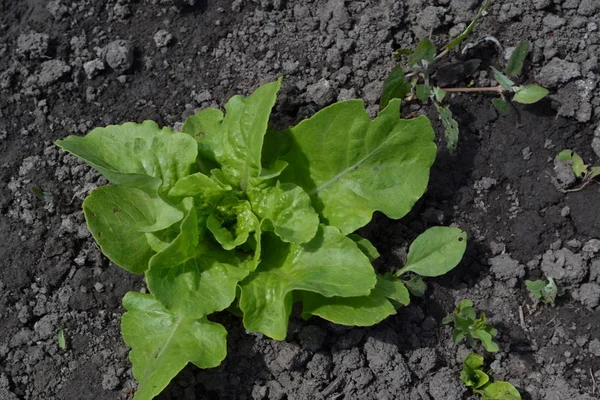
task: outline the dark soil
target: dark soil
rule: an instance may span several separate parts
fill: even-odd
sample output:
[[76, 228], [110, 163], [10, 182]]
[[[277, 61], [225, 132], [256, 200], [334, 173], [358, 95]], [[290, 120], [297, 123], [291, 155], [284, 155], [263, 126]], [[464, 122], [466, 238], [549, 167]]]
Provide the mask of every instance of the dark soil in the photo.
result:
[[[309, 0], [298, 2], [280, 0], [192, 1], [186, 0], [0, 1], [0, 399], [127, 399], [136, 389], [119, 328], [122, 296], [128, 291], [143, 289], [143, 280], [114, 266], [100, 254], [85, 226], [80, 205], [87, 192], [107, 182], [76, 159], [59, 151], [51, 142], [71, 134], [85, 135], [94, 126], [150, 119], [175, 127], [198, 108], [222, 106], [232, 94], [244, 94], [282, 74], [287, 77], [273, 116], [279, 126], [294, 123], [338, 99], [361, 97], [375, 115], [383, 80], [393, 67], [392, 50], [413, 45], [433, 29], [435, 43], [442, 46], [450, 34], [456, 35], [474, 15], [477, 1]], [[293, 315], [287, 341], [279, 342], [245, 332], [239, 320], [228, 315], [219, 316], [229, 331], [229, 357], [215, 370], [187, 367], [162, 394], [161, 399], [465, 399], [470, 395], [458, 377], [469, 348], [451, 342], [451, 330], [440, 321], [461, 300], [469, 297], [499, 331], [500, 352], [487, 356], [494, 380], [510, 380], [526, 399], [599, 399], [600, 361], [600, 185], [593, 184], [578, 192], [564, 193], [555, 186], [553, 158], [563, 148], [575, 149], [590, 164], [600, 165], [599, 131], [600, 93], [597, 89], [600, 7], [594, 0], [493, 0], [472, 38], [494, 35], [506, 48], [526, 39], [533, 44], [523, 82], [537, 82], [552, 90], [552, 98], [532, 106], [517, 106], [519, 114], [498, 117], [486, 96], [456, 96], [449, 100], [462, 128], [458, 150], [450, 155], [442, 141], [427, 193], [407, 218], [394, 222], [379, 214], [362, 231], [380, 250], [377, 268], [398, 269], [411, 240], [431, 225], [457, 225], [469, 233], [468, 251], [459, 267], [444, 277], [429, 280], [427, 294], [376, 327], [365, 329], [334, 326], [316, 318], [305, 322]], [[565, 291], [554, 306], [540, 304], [525, 288], [525, 280], [552, 276]], [[116, 63], [102, 49], [118, 39], [129, 40], [134, 58]], [[441, 128], [430, 106], [405, 105], [405, 114], [428, 113], [439, 133]], [[505, 55], [476, 49], [485, 62], [498, 65]], [[471, 78], [478, 86], [491, 83], [485, 70]], [[62, 328], [67, 340], [66, 349], [59, 349], [57, 335]], [[154, 35], [162, 29], [173, 36], [165, 42]]]

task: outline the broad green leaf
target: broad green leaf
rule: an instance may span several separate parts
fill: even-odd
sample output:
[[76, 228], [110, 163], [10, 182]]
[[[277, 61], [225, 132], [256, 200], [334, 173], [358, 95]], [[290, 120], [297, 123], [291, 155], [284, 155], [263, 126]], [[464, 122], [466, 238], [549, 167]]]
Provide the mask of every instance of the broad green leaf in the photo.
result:
[[470, 34], [474, 28], [479, 18], [480, 18], [488, 4], [489, 0], [485, 0], [480, 7], [475, 17], [472, 21], [462, 33], [445, 46], [444, 45], [444, 50], [450, 51], [460, 45]]
[[514, 96], [512, 100], [524, 104], [531, 104], [535, 103], [539, 101], [548, 95], [549, 91], [542, 87], [535, 85], [528, 85], [519, 89]]
[[155, 252], [151, 247], [144, 233], [158, 231], [169, 227], [182, 219], [184, 213], [156, 196], [152, 197], [147, 193], [141, 190], [124, 186], [106, 186], [94, 190], [83, 202], [84, 213], [89, 230], [105, 255], [112, 261], [124, 269], [137, 274], [144, 272], [148, 267], [148, 262]]
[[417, 45], [414, 52], [408, 57], [408, 62], [409, 66], [414, 66], [423, 63], [427, 65], [432, 63], [436, 55], [436, 49], [432, 42], [428, 39], [421, 39]]
[[201, 254], [193, 258], [188, 259], [179, 265], [163, 266], [153, 266], [146, 273], [147, 284], [152, 294], [171, 312], [178, 315], [193, 319], [201, 318], [214, 312], [222, 311], [231, 305], [236, 295], [237, 284], [247, 276], [249, 272], [246, 268], [213, 259], [210, 254]]
[[285, 242], [297, 244], [305, 243], [311, 240], [315, 235], [319, 226], [319, 217], [312, 207], [310, 198], [302, 188], [292, 183], [283, 183], [277, 182], [275, 186], [263, 188], [259, 190], [251, 190], [248, 193], [253, 212], [262, 220], [264, 225], [264, 220], [268, 220], [268, 226], [271, 226], [273, 231]]
[[583, 178], [587, 173], [588, 169], [588, 165], [586, 165], [581, 157], [577, 153], [571, 150], [567, 149], [558, 153], [554, 160], [569, 163], [575, 175], [579, 178]]
[[205, 205], [205, 208], [211, 210], [217, 206], [222, 200], [233, 188], [228, 185], [224, 185], [211, 178], [199, 172], [180, 179], [169, 192], [169, 197], [173, 198], [192, 197], [195, 199], [198, 205]]
[[198, 141], [201, 142], [200, 137], [207, 134], [216, 135], [219, 133], [224, 117], [223, 111], [213, 108], [206, 108], [187, 118], [181, 131], [193, 137]]
[[368, 296], [354, 297], [332, 297], [328, 298], [314, 293], [303, 293], [302, 299], [303, 305], [303, 317], [308, 318], [312, 314], [340, 325], [355, 326], [372, 326], [382, 321], [389, 316], [396, 314], [396, 304], [407, 306], [410, 302], [410, 296], [405, 286], [398, 279], [388, 279], [382, 276], [377, 276], [377, 284]]
[[198, 149], [197, 164], [201, 172], [206, 174], [212, 169], [216, 168], [217, 165], [213, 149], [206, 141], [206, 135], [210, 133], [214, 137], [218, 137], [221, 124], [223, 120], [223, 114], [220, 110], [212, 108], [207, 108], [187, 118], [187, 119], [181, 131], [193, 137], [198, 144]]
[[398, 108], [401, 100], [393, 99], [374, 121], [370, 120], [362, 102], [358, 100], [337, 103], [322, 110], [312, 117], [291, 128], [294, 143], [290, 152], [283, 157], [290, 165], [280, 176], [281, 182], [292, 182], [302, 187], [312, 199], [313, 206], [328, 224], [338, 227], [346, 235], [370, 222], [374, 210], [381, 211], [390, 218], [397, 219], [407, 214], [415, 203], [423, 194], [428, 182], [430, 168], [436, 155], [436, 147], [433, 141], [433, 131], [426, 116], [404, 121], [399, 119]]
[[354, 241], [362, 252], [368, 257], [371, 262], [380, 257], [380, 255], [378, 251], [369, 240], [358, 235], [353, 233], [347, 236]]
[[220, 325], [209, 321], [204, 317], [200, 319], [189, 319], [171, 313], [162, 306], [152, 295], [128, 292], [123, 299], [123, 304], [127, 311], [122, 318], [121, 327], [124, 340], [131, 348], [129, 357], [133, 366], [133, 375], [139, 383], [134, 400], [149, 400], [158, 395], [189, 361], [201, 368], [212, 368], [218, 366], [226, 356], [226, 330]]
[[588, 179], [593, 179], [596, 177], [600, 176], [600, 166], [594, 166], [589, 169], [590, 172], [589, 173]]
[[221, 166], [223, 172], [236, 182], [241, 190], [246, 191], [251, 185], [252, 178], [258, 178], [261, 173], [261, 155], [265, 134], [267, 130], [271, 110], [275, 103], [277, 94], [281, 85], [281, 78], [280, 80], [263, 85], [248, 97], [235, 96], [231, 98], [225, 106], [226, 112], [218, 131], [211, 125], [213, 131], [199, 137], [200, 145], [209, 147], [212, 151], [215, 159]]
[[352, 297], [368, 295], [376, 283], [375, 273], [368, 259], [352, 240], [343, 235], [334, 227], [321, 225], [314, 239], [308, 243], [300, 245], [286, 244], [273, 234], [268, 233], [263, 236], [263, 259], [257, 271], [240, 284], [241, 294], [239, 305], [244, 314], [244, 325], [247, 330], [262, 333], [274, 339], [283, 340], [287, 332], [288, 318], [290, 314], [293, 300], [293, 291], [305, 291], [317, 293], [327, 297], [338, 296]]
[[447, 148], [452, 151], [456, 148], [458, 141], [459, 130], [458, 123], [454, 118], [448, 104], [443, 106], [435, 102], [434, 102], [444, 129], [444, 136], [446, 140], [447, 144]]
[[197, 147], [194, 141], [190, 136], [183, 133], [176, 133], [165, 127], [161, 129], [154, 121], [145, 121], [141, 124], [129, 123], [94, 129], [84, 137], [70, 136], [64, 140], [59, 140], [55, 143], [64, 150], [72, 153], [97, 170], [111, 182], [115, 184], [147, 190], [158, 190], [166, 194], [171, 187], [181, 178], [189, 175], [191, 166], [196, 163]]
[[410, 83], [406, 81], [402, 67], [396, 67], [390, 74], [384, 82], [380, 105], [380, 109], [382, 110], [386, 108], [391, 100], [395, 98], [402, 100], [411, 92], [411, 87]]
[[503, 99], [499, 98], [494, 98], [493, 100], [492, 98], [492, 103], [498, 112], [500, 114], [501, 114], [505, 115], [509, 113], [509, 105], [507, 101]]
[[398, 276], [407, 272], [412, 272], [422, 276], [432, 277], [443, 275], [458, 265], [466, 249], [466, 233], [457, 228], [445, 227], [432, 227], [417, 237], [410, 246], [406, 264], [398, 273]]
[[252, 211], [250, 203], [244, 200], [239, 200], [235, 197], [226, 197], [216, 208], [216, 210], [208, 216], [207, 223], [207, 227], [213, 235], [216, 240], [222, 245], [225, 250], [231, 250], [245, 243], [248, 239], [251, 233], [259, 230], [259, 222], [256, 216]]
[[513, 385], [508, 382], [501, 381], [491, 383], [487, 386], [481, 390], [477, 390], [476, 392], [482, 395], [482, 400], [521, 400], [521, 396], [517, 389]]
[[521, 74], [523, 65], [526, 58], [529, 52], [530, 48], [530, 43], [526, 41], [520, 41], [517, 45], [512, 54], [510, 58], [506, 69], [506, 73], [508, 76]]
[[493, 70], [494, 77], [497, 82], [505, 89], [507, 90], [511, 90], [514, 86], [514, 82], [495, 68], [492, 65], [491, 69]]
[[428, 100], [431, 93], [432, 87], [428, 85], [417, 85], [416, 88], [416, 95], [418, 99], [422, 101], [426, 101]]

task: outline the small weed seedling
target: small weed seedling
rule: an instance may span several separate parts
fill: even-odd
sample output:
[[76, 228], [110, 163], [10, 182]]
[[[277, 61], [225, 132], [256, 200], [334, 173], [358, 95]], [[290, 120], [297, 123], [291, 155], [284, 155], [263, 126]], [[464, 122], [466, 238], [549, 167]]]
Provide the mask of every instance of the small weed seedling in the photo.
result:
[[465, 339], [472, 348], [476, 348], [475, 339], [479, 340], [486, 350], [490, 352], [496, 352], [500, 349], [493, 339], [497, 334], [497, 330], [490, 324], [486, 323], [486, 318], [485, 313], [481, 313], [479, 318], [477, 318], [476, 311], [471, 300], [462, 300], [458, 306], [454, 310], [452, 314], [450, 314], [443, 319], [444, 324], [454, 323], [453, 334], [453, 341], [456, 345]]
[[572, 150], [566, 149], [558, 153], [554, 160], [555, 168], [557, 175], [554, 179], [558, 189], [564, 192], [571, 192], [580, 191], [590, 184], [594, 182], [598, 183], [597, 177], [600, 177], [600, 166], [588, 166], [579, 155]]
[[534, 281], [526, 280], [525, 282], [527, 288], [532, 295], [543, 302], [545, 304], [554, 304], [556, 298], [559, 292], [558, 287], [552, 277], [550, 277], [546, 280], [538, 280]]
[[63, 327], [59, 328], [57, 336], [58, 345], [61, 350], [65, 350], [66, 348], [66, 340], [65, 331]]
[[444, 46], [439, 52], [430, 39], [422, 39], [417, 45], [415, 49], [400, 49], [395, 54], [395, 59], [406, 58], [405, 65], [395, 68], [390, 74], [384, 83], [381, 99], [381, 109], [385, 108], [391, 99], [396, 98], [411, 100], [416, 99], [425, 102], [431, 99], [437, 110], [444, 129], [444, 136], [449, 150], [453, 151], [458, 143], [459, 127], [448, 105], [443, 103], [448, 93], [495, 93], [498, 97], [493, 99], [492, 103], [499, 113], [504, 114], [509, 112], [510, 106], [516, 110], [512, 102], [530, 104], [538, 102], [548, 94], [548, 89], [535, 85], [518, 85], [511, 79], [521, 74], [524, 62], [530, 50], [530, 44], [525, 41], [518, 43], [504, 69], [504, 73], [491, 66], [491, 70], [498, 85], [490, 87], [442, 87], [436, 86], [435, 82], [440, 83], [446, 81], [444, 77], [469, 76], [478, 70], [481, 62], [478, 58], [440, 66], [432, 76], [432, 67], [456, 48], [469, 36], [488, 4], [488, 0], [484, 0], [475, 18], [461, 34]]
[[[150, 293], [127, 292], [122, 302], [127, 311], [120, 322], [124, 341], [129, 345], [134, 377], [140, 382], [134, 399], [146, 400], [158, 395], [189, 361], [201, 368], [217, 367], [226, 356], [226, 329], [208, 317], [226, 309], [242, 315], [245, 329], [279, 340], [285, 339], [293, 303], [301, 303], [303, 317], [317, 316], [342, 325], [369, 326], [376, 324], [410, 303], [409, 289], [416, 294], [425, 291], [421, 277], [440, 276], [457, 266], [466, 248], [466, 234], [458, 228], [432, 227], [411, 243], [406, 265], [394, 274], [378, 274], [370, 263], [379, 256], [373, 244], [353, 232], [369, 222], [375, 210], [395, 219], [405, 216], [424, 193], [437, 150], [430, 121], [424, 116], [409, 120], [399, 119], [400, 99], [391, 100], [375, 121], [370, 119], [362, 101], [352, 100], [334, 104], [283, 132], [273, 130], [268, 122], [282, 80], [265, 84], [248, 97], [233, 96], [225, 107], [225, 112], [210, 107], [187, 119], [180, 133], [148, 121], [94, 129], [84, 137], [71, 136], [56, 143], [98, 170], [112, 185], [95, 189], [82, 203], [87, 225], [105, 255], [124, 270], [144, 275]], [[403, 281], [399, 277], [409, 273], [420, 277]]]
[[481, 369], [484, 365], [484, 357], [475, 353], [471, 353], [464, 361], [460, 377], [464, 384], [472, 389], [473, 393], [480, 395], [482, 400], [521, 400], [520, 393], [511, 383], [504, 381], [491, 382], [490, 376]]

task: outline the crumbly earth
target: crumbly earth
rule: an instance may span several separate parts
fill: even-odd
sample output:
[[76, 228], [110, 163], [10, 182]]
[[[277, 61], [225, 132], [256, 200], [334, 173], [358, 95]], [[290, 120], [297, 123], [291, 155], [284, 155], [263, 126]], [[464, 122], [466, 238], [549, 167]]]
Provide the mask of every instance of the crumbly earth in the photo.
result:
[[[120, 270], [101, 255], [85, 227], [80, 205], [87, 192], [107, 182], [76, 159], [59, 151], [51, 142], [71, 134], [83, 135], [95, 126], [149, 119], [175, 127], [198, 108], [223, 105], [230, 95], [247, 92], [281, 75], [287, 76], [273, 118], [278, 126], [292, 124], [337, 100], [360, 97], [374, 116], [383, 81], [394, 66], [392, 51], [413, 45], [431, 32], [438, 46], [466, 27], [478, 6], [476, 0], [233, 0], [80, 0], [0, 1], [0, 399], [113, 399], [130, 397], [136, 387], [119, 329], [123, 293], [144, 288], [142, 279]], [[469, 232], [469, 246], [462, 264], [447, 276], [430, 280], [427, 294], [374, 328], [344, 328], [316, 319], [304, 321], [294, 314], [287, 341], [279, 342], [245, 332], [238, 319], [228, 315], [218, 316], [229, 329], [229, 354], [222, 366], [208, 371], [188, 366], [161, 395], [161, 399], [395, 399], [425, 400], [464, 399], [470, 395], [458, 378], [468, 347], [451, 343], [451, 330], [440, 321], [461, 300], [469, 297], [499, 331], [500, 352], [486, 356], [495, 380], [510, 380], [527, 399], [593, 399], [599, 397], [600, 350], [600, 186], [594, 184], [579, 192], [563, 193], [555, 187], [553, 156], [564, 148], [574, 149], [589, 163], [600, 164], [600, 91], [598, 87], [600, 36], [600, 3], [595, 0], [493, 0], [470, 41], [490, 34], [506, 48], [476, 47], [472, 51], [487, 64], [499, 65], [518, 40], [529, 40], [533, 46], [522, 82], [537, 82], [553, 90], [549, 100], [533, 106], [517, 106], [520, 115], [498, 116], [486, 96], [455, 96], [449, 100], [462, 128], [457, 153], [449, 155], [442, 142], [427, 194], [409, 216], [396, 222], [379, 215], [362, 231], [379, 249], [378, 269], [400, 268], [410, 240], [431, 225], [456, 225]], [[551, 275], [565, 292], [554, 306], [542, 305], [527, 292], [524, 281]], [[441, 128], [430, 106], [409, 105], [404, 113], [429, 113], [438, 132]], [[491, 83], [485, 70], [472, 77], [478, 86]], [[59, 348], [57, 336], [63, 330], [67, 348]]]

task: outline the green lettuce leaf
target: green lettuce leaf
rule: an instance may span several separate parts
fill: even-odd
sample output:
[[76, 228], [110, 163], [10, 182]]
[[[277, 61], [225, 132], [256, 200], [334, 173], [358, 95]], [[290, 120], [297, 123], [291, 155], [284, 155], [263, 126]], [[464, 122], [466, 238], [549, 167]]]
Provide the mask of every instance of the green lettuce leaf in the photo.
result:
[[240, 200], [235, 197], [226, 197], [217, 207], [215, 211], [209, 215], [206, 223], [208, 228], [218, 242], [222, 245], [225, 250], [231, 250], [245, 243], [248, 239], [251, 233], [259, 230], [259, 222], [252, 210], [249, 202], [244, 200]]
[[420, 117], [410, 120], [400, 120], [398, 113], [400, 99], [393, 99], [376, 120], [371, 121], [361, 100], [337, 103], [322, 110], [309, 119], [290, 129], [294, 142], [290, 151], [283, 158], [290, 166], [282, 172], [281, 181], [294, 183], [302, 187], [312, 198], [314, 207], [328, 224], [338, 227], [345, 234], [351, 233], [369, 222], [374, 211], [378, 210], [395, 219], [403, 217], [423, 194], [427, 185], [430, 168], [435, 158], [436, 150], [432, 128], [427, 117]]
[[192, 116], [188, 117], [181, 131], [191, 136], [198, 142], [198, 149], [197, 164], [201, 173], [208, 174], [213, 169], [218, 167], [215, 155], [205, 136], [210, 134], [214, 138], [218, 137], [224, 116], [221, 110], [213, 108], [208, 108], [200, 111]]
[[367, 296], [376, 283], [375, 273], [368, 259], [358, 248], [356, 244], [333, 227], [321, 225], [312, 241], [301, 245], [286, 244], [273, 234], [266, 233], [263, 238], [263, 259], [257, 271], [240, 284], [241, 290], [239, 306], [244, 315], [244, 327], [250, 331], [260, 332], [274, 339], [283, 340], [287, 332], [288, 318], [290, 314], [293, 300], [293, 292], [298, 290], [319, 293], [325, 296]]
[[151, 191], [156, 190], [166, 194], [171, 187], [181, 178], [189, 175], [192, 165], [196, 163], [197, 147], [194, 141], [189, 135], [174, 132], [168, 128], [159, 128], [154, 121], [145, 121], [141, 124], [129, 123], [94, 129], [84, 137], [70, 136], [64, 140], [59, 140], [55, 143], [64, 150], [72, 153], [97, 170], [112, 183]]
[[133, 365], [133, 375], [139, 383], [134, 399], [139, 400], [148, 400], [158, 395], [187, 363], [191, 362], [200, 368], [212, 368], [218, 366], [226, 356], [226, 331], [221, 325], [208, 321], [206, 317], [195, 319], [181, 317], [167, 311], [152, 295], [128, 292], [123, 299], [123, 305], [128, 311], [122, 316], [121, 327], [124, 340], [131, 348], [129, 357]]
[[[226, 113], [218, 129], [216, 113], [206, 118], [211, 120], [205, 124], [210, 126], [210, 131], [203, 135], [197, 136], [201, 147], [212, 151], [212, 156], [221, 166], [222, 171], [236, 182], [240, 189], [244, 191], [251, 187], [253, 178], [258, 178], [261, 174], [261, 155], [265, 134], [267, 130], [271, 110], [275, 103], [277, 94], [281, 85], [281, 78], [280, 80], [263, 85], [252, 94], [246, 98], [239, 96], [232, 97], [226, 105]], [[208, 150], [201, 150], [201, 154]]]
[[145, 233], [157, 231], [167, 228], [181, 220], [185, 216], [182, 211], [164, 201], [157, 195], [153, 196], [142, 190], [124, 186], [106, 186], [94, 190], [83, 202], [84, 215], [89, 229], [102, 251], [109, 259], [122, 268], [136, 274], [144, 272], [148, 267], [148, 262], [155, 252], [149, 243]]
[[275, 186], [250, 191], [248, 194], [253, 210], [262, 221], [263, 230], [272, 230], [285, 242], [297, 244], [305, 243], [311, 240], [315, 235], [319, 226], [319, 217], [312, 207], [310, 198], [302, 188], [294, 184], [277, 182]]
[[408, 305], [410, 301], [409, 293], [403, 283], [396, 279], [389, 277], [377, 276], [377, 284], [368, 296], [354, 297], [335, 297], [327, 298], [318, 294], [306, 292], [302, 294], [303, 310], [302, 316], [306, 318], [315, 315], [340, 325], [355, 326], [372, 326], [395, 314], [399, 305]]
[[432, 277], [443, 275], [458, 265], [466, 249], [466, 233], [457, 228], [445, 227], [432, 227], [417, 237], [410, 246], [406, 264], [397, 274], [399, 276], [407, 272], [413, 272], [421, 276]]
[[213, 259], [210, 254], [201, 254], [178, 265], [162, 268], [154, 266], [146, 273], [146, 280], [151, 293], [172, 313], [192, 319], [197, 319], [209, 314], [223, 310], [231, 305], [236, 295], [237, 284], [248, 275], [249, 269]]
[[200, 234], [197, 215], [194, 206], [194, 200], [191, 198], [185, 198], [182, 202], [182, 206], [186, 213], [180, 224], [179, 233], [171, 242], [167, 244], [150, 259], [149, 268], [167, 268], [181, 263], [195, 256], [200, 238]]

